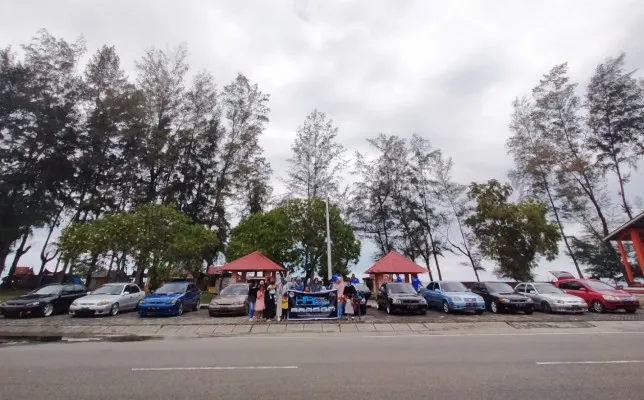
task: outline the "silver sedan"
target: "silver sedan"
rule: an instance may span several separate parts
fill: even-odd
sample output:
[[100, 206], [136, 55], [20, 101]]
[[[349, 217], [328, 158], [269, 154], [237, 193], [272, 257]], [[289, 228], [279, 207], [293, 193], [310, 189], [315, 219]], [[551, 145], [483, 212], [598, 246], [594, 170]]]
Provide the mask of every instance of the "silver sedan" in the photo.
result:
[[582, 313], [588, 311], [588, 305], [582, 298], [572, 295], [566, 293], [549, 283], [520, 283], [515, 287], [515, 291], [532, 299], [536, 308], [548, 313], [555, 312], [569, 312]]
[[140, 289], [137, 284], [125, 283], [109, 283], [92, 292], [88, 295], [77, 299], [72, 303], [69, 309], [69, 315], [76, 316], [115, 315], [120, 311], [135, 310], [138, 306], [139, 302], [145, 297], [145, 292]]

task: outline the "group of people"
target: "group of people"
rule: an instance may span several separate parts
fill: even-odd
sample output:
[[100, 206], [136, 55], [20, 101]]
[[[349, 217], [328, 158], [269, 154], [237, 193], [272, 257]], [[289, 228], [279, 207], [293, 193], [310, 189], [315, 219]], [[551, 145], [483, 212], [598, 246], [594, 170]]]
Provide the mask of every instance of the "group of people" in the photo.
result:
[[361, 281], [353, 274], [346, 284], [340, 275], [333, 275], [331, 282], [323, 281], [316, 277], [308, 285], [304, 285], [301, 278], [289, 278], [283, 277], [277, 278], [269, 277], [265, 280], [255, 281], [250, 283], [248, 298], [248, 313], [249, 321], [283, 321], [287, 319], [288, 301], [287, 294], [288, 290], [293, 290], [305, 292], [320, 292], [337, 288], [339, 317], [354, 314], [360, 316], [359, 308], [362, 297], [354, 285]]

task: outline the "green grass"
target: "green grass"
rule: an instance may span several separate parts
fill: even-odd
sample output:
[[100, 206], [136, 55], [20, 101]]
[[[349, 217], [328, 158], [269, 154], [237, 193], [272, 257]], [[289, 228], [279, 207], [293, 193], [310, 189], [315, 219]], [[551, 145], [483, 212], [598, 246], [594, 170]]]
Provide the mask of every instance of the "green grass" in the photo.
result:
[[16, 297], [21, 296], [27, 293], [27, 291], [21, 290], [0, 290], [0, 303], [4, 302], [9, 299]]
[[201, 297], [201, 303], [204, 304], [209, 304], [212, 299], [215, 295], [214, 293], [206, 292], [202, 292]]

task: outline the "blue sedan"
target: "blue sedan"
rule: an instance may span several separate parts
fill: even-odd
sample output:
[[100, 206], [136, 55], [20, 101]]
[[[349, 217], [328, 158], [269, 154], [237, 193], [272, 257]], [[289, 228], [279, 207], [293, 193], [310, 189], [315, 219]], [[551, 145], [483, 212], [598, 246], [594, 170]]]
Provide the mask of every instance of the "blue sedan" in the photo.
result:
[[168, 283], [159, 288], [156, 292], [149, 294], [139, 303], [138, 312], [141, 317], [150, 316], [178, 316], [182, 315], [185, 309], [198, 310], [200, 306], [200, 300], [201, 292], [194, 283], [182, 281]]
[[423, 294], [429, 307], [440, 308], [446, 313], [454, 311], [473, 311], [477, 314], [481, 314], [486, 308], [484, 299], [480, 296], [468, 290], [461, 282], [443, 281], [436, 281], [429, 283]]

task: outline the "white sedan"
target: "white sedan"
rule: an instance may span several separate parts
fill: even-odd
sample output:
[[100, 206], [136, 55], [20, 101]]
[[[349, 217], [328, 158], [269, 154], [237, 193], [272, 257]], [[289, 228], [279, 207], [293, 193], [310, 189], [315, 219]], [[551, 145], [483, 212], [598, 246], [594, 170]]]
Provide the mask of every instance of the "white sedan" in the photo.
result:
[[77, 299], [73, 301], [69, 309], [69, 314], [73, 316], [116, 315], [119, 311], [136, 310], [140, 301], [145, 297], [145, 292], [140, 289], [137, 284], [127, 283], [109, 283], [92, 292], [88, 295]]

